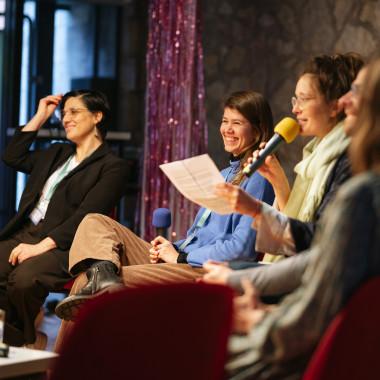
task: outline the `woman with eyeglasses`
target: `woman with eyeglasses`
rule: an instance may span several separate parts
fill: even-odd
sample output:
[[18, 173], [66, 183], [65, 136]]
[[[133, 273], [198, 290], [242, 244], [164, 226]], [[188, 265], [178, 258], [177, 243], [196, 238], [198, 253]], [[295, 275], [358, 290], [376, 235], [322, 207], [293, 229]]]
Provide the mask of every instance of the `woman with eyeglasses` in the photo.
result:
[[[276, 197], [275, 208], [245, 196], [242, 191], [228, 184], [219, 184], [215, 194], [227, 197], [233, 206], [245, 204], [245, 209], [234, 208], [238, 212], [246, 212], [255, 217], [254, 225], [257, 230], [256, 251], [266, 252], [263, 261], [276, 261], [284, 257], [283, 255], [291, 256], [309, 247], [312, 239], [317, 221], [341, 184], [345, 182], [351, 175], [347, 154], [347, 148], [351, 139], [343, 132], [344, 110], [338, 99], [349, 91], [352, 83], [365, 61], [359, 54], [348, 53], [344, 55], [338, 54], [333, 57], [322, 55], [316, 57], [306, 64], [296, 86], [295, 95], [292, 99], [293, 112], [297, 118], [301, 135], [315, 137], [304, 147], [302, 160], [294, 169], [297, 174], [295, 182], [291, 191], [284, 171], [275, 156], [267, 157], [264, 164], [258, 171], [273, 185]], [[205, 268], [210, 271], [216, 270], [215, 265], [206, 263]], [[245, 263], [232, 265], [234, 269], [245, 268]]]
[[[301, 379], [312, 355], [326, 330], [336, 316], [360, 287], [368, 281], [380, 275], [380, 106], [380, 57], [378, 54], [365, 69], [361, 70], [354, 84], [353, 91], [349, 91], [339, 102], [344, 106], [348, 121], [343, 128], [351, 133], [352, 139], [349, 148], [349, 157], [354, 173], [354, 177], [341, 186], [335, 198], [327, 208], [310, 249], [298, 256], [309, 256], [306, 268], [300, 268], [302, 272], [301, 282], [295, 291], [284, 298], [278, 306], [268, 308], [258, 302], [258, 294], [247, 281], [242, 281], [246, 293], [235, 300], [233, 330], [240, 333], [230, 339], [228, 360], [226, 366], [228, 379]], [[322, 378], [330, 373], [326, 369], [316, 376]], [[275, 267], [294, 258], [290, 258], [274, 265], [266, 265], [266, 267]], [[375, 367], [377, 363], [368, 362], [366, 365]], [[341, 371], [342, 377], [350, 371]], [[369, 341], [367, 351], [372, 348]], [[346, 363], [335, 363], [344, 367]], [[362, 310], [364, 316], [369, 310]], [[348, 376], [339, 378], [355, 378]]]
[[[127, 164], [124, 160], [115, 156], [104, 140], [110, 124], [110, 109], [106, 97], [99, 91], [77, 90], [63, 95], [50, 95], [40, 100], [37, 112], [27, 125], [17, 128], [14, 135], [2, 156], [4, 162], [14, 169], [28, 174], [29, 178], [23, 192], [17, 213], [0, 233], [0, 309], [5, 309], [6, 321], [4, 336], [5, 343], [16, 346], [27, 345], [32, 348], [44, 349], [46, 345], [46, 335], [34, 329], [35, 320], [49, 292], [60, 289], [72, 278], [68, 272], [69, 252], [77, 227], [88, 213], [110, 214], [124, 193], [127, 177]], [[71, 143], [54, 143], [44, 150], [30, 150], [38, 132], [55, 110], [59, 107], [63, 126], [66, 132], [66, 137]]]

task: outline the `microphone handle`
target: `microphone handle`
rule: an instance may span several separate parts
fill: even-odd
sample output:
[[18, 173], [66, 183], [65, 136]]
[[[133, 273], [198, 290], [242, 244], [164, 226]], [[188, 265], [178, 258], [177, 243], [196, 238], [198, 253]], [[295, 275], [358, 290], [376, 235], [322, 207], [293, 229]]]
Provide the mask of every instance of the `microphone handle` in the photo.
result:
[[266, 145], [259, 153], [258, 158], [254, 159], [252, 163], [247, 165], [244, 169], [243, 172], [247, 177], [249, 177], [258, 169], [259, 169], [264, 162], [266, 158], [267, 157], [275, 153], [281, 144], [285, 141], [283, 137], [281, 135], [277, 134], [276, 134]]
[[[167, 238], [167, 228], [160, 227], [156, 227], [156, 236], [161, 236], [165, 238], [166, 240]], [[165, 261], [161, 259], [160, 260], [159, 258], [158, 263], [165, 263]], [[159, 241], [158, 244], [161, 244]]]
[[167, 238], [167, 228], [161, 227], [156, 227], [156, 236], [161, 236], [165, 238], [166, 240]]

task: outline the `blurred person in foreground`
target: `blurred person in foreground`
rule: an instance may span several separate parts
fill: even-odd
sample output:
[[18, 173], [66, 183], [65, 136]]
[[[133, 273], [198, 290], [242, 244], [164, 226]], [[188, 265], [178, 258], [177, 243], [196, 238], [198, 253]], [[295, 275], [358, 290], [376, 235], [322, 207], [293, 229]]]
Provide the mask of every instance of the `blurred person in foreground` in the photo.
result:
[[[350, 92], [339, 100], [344, 107], [349, 120], [345, 128], [353, 137], [349, 150], [350, 161], [355, 175], [340, 188], [334, 201], [330, 203], [321, 219], [311, 246], [302, 256], [308, 259], [298, 269], [300, 273], [300, 285], [276, 306], [262, 305], [258, 299], [258, 292], [249, 280], [243, 277], [239, 283], [244, 290], [244, 294], [235, 298], [234, 331], [229, 343], [229, 357], [225, 368], [229, 379], [272, 379], [277, 378], [300, 379], [319, 341], [332, 320], [336, 316], [352, 295], [360, 286], [372, 277], [380, 275], [380, 255], [378, 249], [380, 245], [380, 59], [378, 55], [361, 73]], [[254, 201], [255, 205], [251, 208], [255, 209], [260, 207], [260, 203]], [[279, 263], [269, 267], [277, 267], [283, 263]]]

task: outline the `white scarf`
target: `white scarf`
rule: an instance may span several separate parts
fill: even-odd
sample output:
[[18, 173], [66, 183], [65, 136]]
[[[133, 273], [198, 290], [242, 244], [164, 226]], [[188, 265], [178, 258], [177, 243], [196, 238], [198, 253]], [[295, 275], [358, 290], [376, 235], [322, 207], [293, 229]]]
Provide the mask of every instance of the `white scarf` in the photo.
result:
[[344, 134], [341, 122], [336, 125], [322, 140], [316, 137], [305, 146], [303, 150], [303, 160], [297, 164], [294, 170], [297, 174], [296, 179], [289, 198], [284, 210], [284, 212], [287, 216], [298, 219], [305, 222], [314, 220], [314, 216], [316, 211], [320, 205], [325, 191], [327, 180], [337, 160], [340, 156], [347, 148], [351, 139]]

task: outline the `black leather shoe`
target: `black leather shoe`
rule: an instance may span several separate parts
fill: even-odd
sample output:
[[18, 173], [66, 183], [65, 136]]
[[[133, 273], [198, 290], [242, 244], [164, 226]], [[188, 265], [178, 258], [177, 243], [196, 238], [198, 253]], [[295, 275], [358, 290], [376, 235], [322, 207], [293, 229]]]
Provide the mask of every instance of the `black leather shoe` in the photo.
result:
[[56, 315], [60, 318], [69, 321], [75, 319], [79, 311], [88, 299], [90, 299], [102, 294], [114, 292], [125, 288], [125, 286], [115, 272], [116, 265], [108, 261], [102, 261], [87, 269], [86, 275], [88, 279], [87, 284], [78, 292], [64, 299], [58, 303], [55, 309]]

